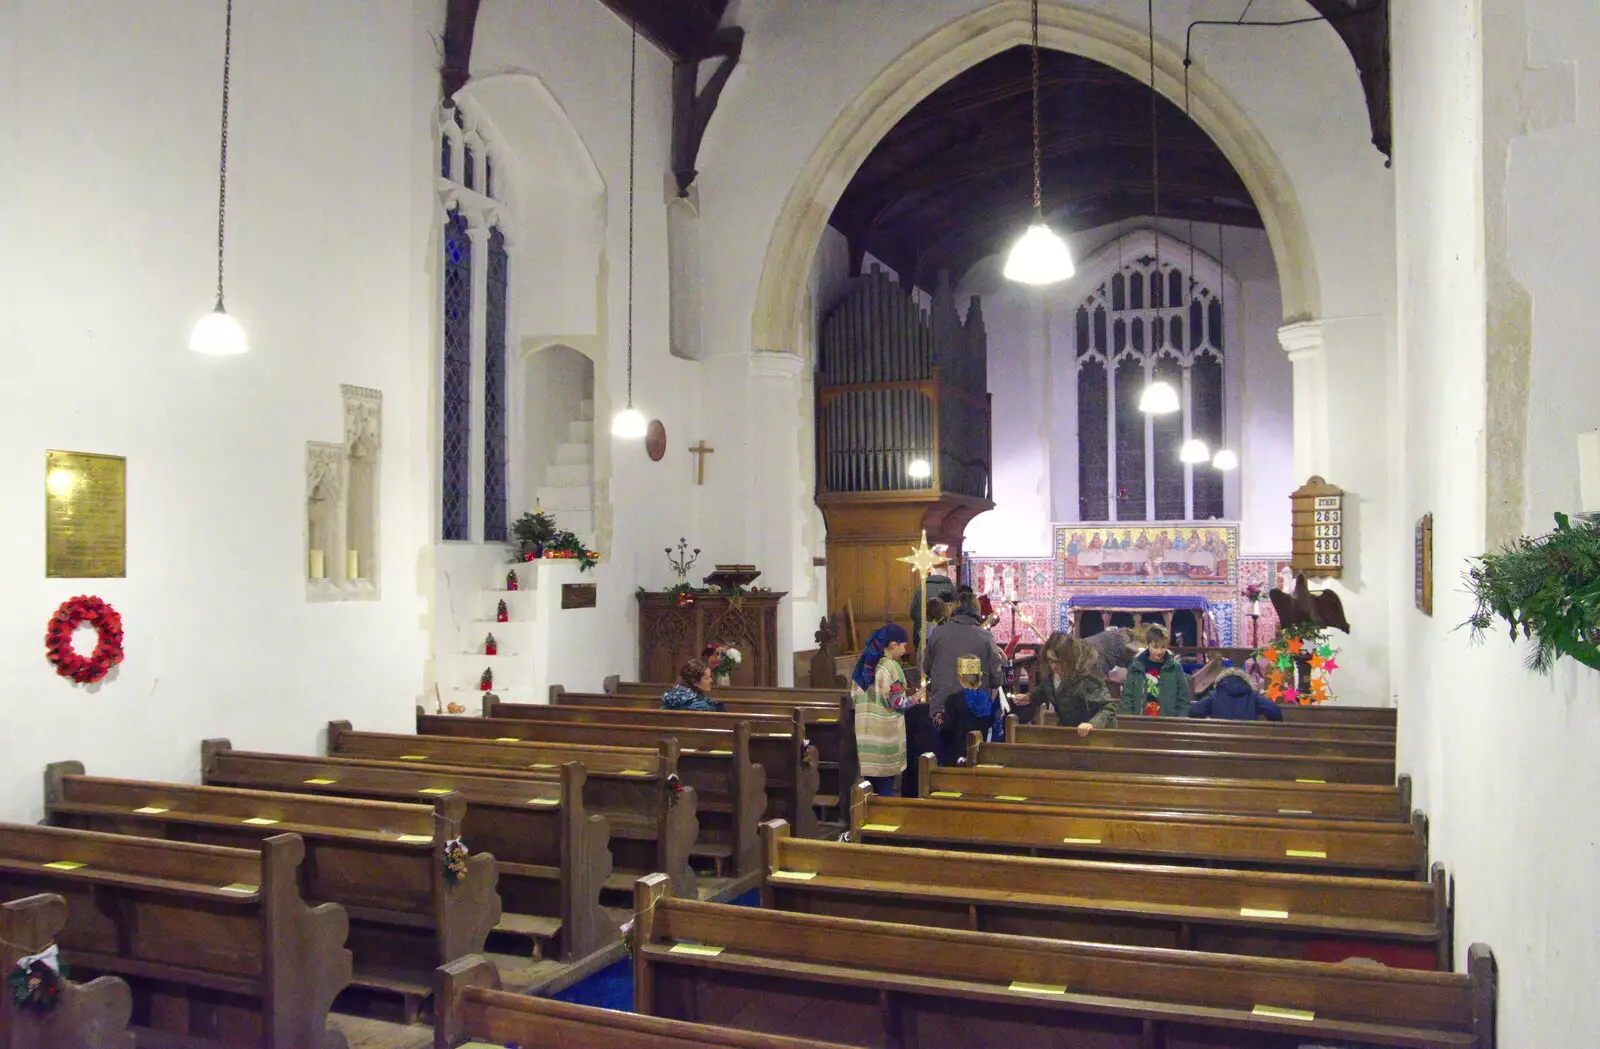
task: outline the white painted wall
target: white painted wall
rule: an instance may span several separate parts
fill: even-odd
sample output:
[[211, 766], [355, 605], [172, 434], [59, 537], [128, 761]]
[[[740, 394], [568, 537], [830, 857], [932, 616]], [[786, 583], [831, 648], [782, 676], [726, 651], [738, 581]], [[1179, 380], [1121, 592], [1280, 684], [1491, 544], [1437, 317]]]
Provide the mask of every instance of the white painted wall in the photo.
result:
[[[967, 529], [967, 550], [987, 556], [1049, 556], [1051, 522], [1079, 519], [1074, 313], [1097, 278], [1086, 270], [1093, 258], [1124, 236], [1156, 225], [1148, 218], [1071, 233], [1070, 244], [1080, 267], [1080, 276], [1059, 286], [1033, 290], [1004, 280], [998, 254], [980, 263], [964, 278], [957, 299], [964, 304], [973, 293], [981, 296], [989, 342], [989, 384], [994, 406], [994, 481], [996, 509], [975, 519]], [[1241, 520], [1244, 553], [1281, 553], [1290, 549], [1288, 494], [1294, 489], [1291, 367], [1276, 338], [1281, 316], [1276, 273], [1266, 235], [1262, 230], [1228, 228], [1220, 245], [1215, 226], [1200, 226], [1192, 234], [1201, 261], [1220, 255], [1228, 265], [1226, 300], [1232, 339], [1228, 368], [1237, 381], [1227, 394], [1227, 424], [1243, 466], [1228, 479], [1230, 515]], [[1165, 238], [1187, 243], [1189, 224], [1164, 220], [1158, 225]]]
[[[408, 723], [428, 645], [410, 569], [427, 541], [427, 476], [416, 471], [428, 394], [413, 365], [423, 351], [414, 217], [425, 203], [427, 109], [414, 104], [433, 80], [434, 52], [413, 5], [303, 0], [236, 8], [229, 194], [227, 304], [251, 337], [249, 356], [205, 359], [185, 349], [190, 326], [212, 306], [223, 7], [170, 0], [118, 5], [68, 0], [0, 9], [0, 90], [21, 118], [0, 122], [0, 154], [8, 158], [0, 201], [8, 249], [0, 259], [0, 404], [0, 574], [8, 596], [0, 613], [0, 819], [39, 817], [44, 763], [74, 757], [101, 775], [193, 781], [202, 738], [227, 735], [239, 746], [311, 752], [327, 719], [343, 716], [366, 728], [400, 730]], [[305, 441], [342, 439], [340, 382], [384, 393], [381, 536], [385, 580], [381, 601], [307, 604], [303, 579]], [[45, 580], [41, 475], [47, 447], [119, 454], [128, 457], [127, 579]], [[86, 592], [106, 598], [124, 615], [127, 659], [114, 678], [89, 691], [60, 680], [43, 658], [42, 631], [59, 601]]]
[[[1402, 766], [1416, 777], [1418, 803], [1431, 816], [1434, 854], [1455, 877], [1457, 956], [1475, 939], [1493, 946], [1501, 969], [1499, 1044], [1513, 1048], [1592, 1045], [1600, 1014], [1592, 989], [1600, 973], [1600, 920], [1594, 887], [1600, 879], [1600, 820], [1584, 801], [1600, 791], [1600, 675], [1565, 660], [1548, 679], [1524, 672], [1520, 653], [1499, 631], [1475, 648], [1456, 627], [1470, 611], [1459, 579], [1467, 559], [1490, 546], [1488, 471], [1500, 469], [1523, 478], [1521, 530], [1534, 535], [1549, 529], [1552, 512], [1577, 506], [1575, 434], [1600, 423], [1600, 386], [1590, 353], [1595, 325], [1582, 252], [1600, 233], [1589, 197], [1600, 172], [1600, 115], [1575, 103], [1600, 88], [1600, 11], [1577, 0], [1525, 5], [1519, 0], [1457, 1], [1394, 7], [1397, 232], [1401, 306], [1398, 486], [1404, 507], [1392, 535], [1398, 561], [1410, 551], [1410, 522], [1426, 511], [1435, 513], [1435, 614], [1430, 620], [1411, 608], [1410, 579], [1397, 571], [1392, 579], [1395, 619]], [[1522, 357], [1529, 386], [1526, 457], [1490, 451], [1504, 424], [1485, 425], [1490, 408], [1515, 401], [1507, 384], [1488, 378], [1489, 348]]]
[[[524, 493], [532, 492], [545, 483], [546, 471], [553, 461], [557, 450], [567, 439], [569, 422], [579, 417], [582, 402], [593, 397], [593, 363], [576, 349], [558, 344], [534, 351], [524, 363], [521, 396], [524, 411], [522, 437], [519, 450], [524, 467]], [[519, 510], [511, 514], [512, 521], [524, 511]]]

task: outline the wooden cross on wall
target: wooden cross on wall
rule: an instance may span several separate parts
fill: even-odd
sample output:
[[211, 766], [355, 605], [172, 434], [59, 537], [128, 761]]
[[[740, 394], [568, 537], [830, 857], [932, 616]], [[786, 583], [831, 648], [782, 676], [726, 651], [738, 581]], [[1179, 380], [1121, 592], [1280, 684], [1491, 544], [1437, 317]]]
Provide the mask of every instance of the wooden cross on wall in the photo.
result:
[[706, 455], [714, 453], [715, 449], [706, 445], [702, 438], [695, 446], [691, 446], [688, 450], [697, 457], [696, 486], [704, 485], [704, 474], [706, 462]]

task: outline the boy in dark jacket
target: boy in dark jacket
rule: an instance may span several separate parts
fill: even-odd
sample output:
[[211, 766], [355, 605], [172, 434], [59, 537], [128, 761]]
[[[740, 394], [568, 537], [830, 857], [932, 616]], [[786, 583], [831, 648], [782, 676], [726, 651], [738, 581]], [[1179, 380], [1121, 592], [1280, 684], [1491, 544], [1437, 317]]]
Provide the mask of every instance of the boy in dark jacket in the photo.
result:
[[1277, 704], [1255, 691], [1247, 675], [1240, 670], [1231, 668], [1223, 671], [1217, 684], [1190, 708], [1189, 716], [1197, 718], [1215, 718], [1246, 721], [1261, 719], [1282, 721], [1283, 715]]
[[1166, 717], [1185, 717], [1189, 715], [1192, 698], [1190, 683], [1179, 659], [1167, 646], [1169, 637], [1163, 627], [1148, 626], [1147, 647], [1131, 660], [1123, 686], [1119, 713], [1136, 716], [1147, 714], [1147, 704], [1157, 704], [1158, 710], [1150, 711]]

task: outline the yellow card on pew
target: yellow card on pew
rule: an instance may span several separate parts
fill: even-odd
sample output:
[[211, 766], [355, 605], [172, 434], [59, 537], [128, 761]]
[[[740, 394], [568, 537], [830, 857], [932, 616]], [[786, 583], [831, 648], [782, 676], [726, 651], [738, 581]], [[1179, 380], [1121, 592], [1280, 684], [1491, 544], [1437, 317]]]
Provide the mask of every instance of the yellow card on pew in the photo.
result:
[[425, 761], [428, 755], [414, 754], [408, 754], [406, 755], [400, 755], [398, 760], [407, 761]]
[[1325, 850], [1285, 849], [1285, 855], [1291, 857], [1304, 858], [1327, 859], [1327, 854]]
[[526, 803], [530, 805], [549, 806], [555, 806], [559, 805], [558, 799], [542, 798], [532, 798]]
[[819, 724], [836, 724], [840, 720], [836, 717], [829, 717], [825, 718], [820, 718], [814, 719], [814, 723]]
[[44, 867], [52, 870], [69, 871], [79, 869], [86, 866], [85, 862], [63, 860], [50, 862], [43, 864]]
[[399, 841], [405, 843], [425, 843], [433, 841], [433, 837], [428, 835], [403, 834], [398, 836]]
[[1025, 796], [997, 795], [993, 799], [997, 801], [1016, 802], [1024, 802], [1029, 799]]
[[1311, 1022], [1315, 1021], [1315, 1015], [1313, 1011], [1263, 1005], [1258, 1004], [1253, 1007], [1252, 1014], [1263, 1017]]
[[885, 833], [894, 832], [899, 830], [899, 825], [891, 825], [870, 823], [861, 825], [861, 830], [867, 832], [881, 832]]
[[817, 878], [817, 872], [807, 872], [780, 870], [774, 870], [771, 874], [771, 878], [779, 878], [791, 880], [808, 881]]
[[1285, 808], [1280, 808], [1278, 811], [1279, 814], [1287, 815], [1308, 816], [1313, 815], [1313, 810]]
[[645, 770], [629, 769], [620, 770], [620, 775], [629, 776], [637, 776], [642, 777], [650, 774]]
[[1101, 838], [1095, 837], [1067, 837], [1062, 839], [1063, 843], [1074, 845], [1098, 845], [1102, 842]]
[[929, 796], [935, 798], [959, 798], [963, 796], [962, 792], [946, 791], [932, 791]]
[[978, 764], [976, 768], [1004, 768], [1004, 764]]
[[432, 795], [443, 795], [451, 793], [451, 788], [433, 787], [428, 788], [423, 788], [419, 790], [419, 794]]
[[1067, 991], [1066, 985], [1047, 985], [1014, 980], [1009, 986], [1010, 990], [1022, 993], [1060, 995], [1065, 995]]
[[548, 763], [535, 763], [529, 766], [529, 768], [534, 769], [552, 769], [556, 767], [555, 765]]
[[317, 777], [304, 780], [304, 784], [311, 785], [332, 785], [338, 782], [336, 779]]
[[495, 741], [500, 742], [521, 742], [521, 737], [496, 737]]
[[732, 754], [732, 750], [724, 749], [714, 749], [707, 752], [710, 754], [716, 756], [727, 756]]
[[1242, 907], [1238, 910], [1241, 917], [1286, 919], [1290, 916], [1287, 910]]
[[1327, 780], [1319, 778], [1297, 778], [1294, 782], [1306, 784], [1325, 784]]
[[714, 957], [721, 954], [725, 949], [720, 946], [716, 946], [687, 943], [676, 943], [670, 949], [669, 953], [706, 957]]
[[242, 820], [245, 824], [257, 826], [269, 826], [278, 824], [280, 821], [276, 819], [261, 817], [253, 817]]
[[250, 884], [240, 883], [234, 883], [220, 887], [221, 891], [243, 895], [253, 894], [258, 891], [259, 886]]
[[133, 810], [136, 814], [153, 815], [166, 813], [170, 810], [166, 807], [152, 806], [144, 806], [146, 807], [137, 808]]
[[465, 1043], [458, 1049], [503, 1049], [502, 1046], [476, 1041]]

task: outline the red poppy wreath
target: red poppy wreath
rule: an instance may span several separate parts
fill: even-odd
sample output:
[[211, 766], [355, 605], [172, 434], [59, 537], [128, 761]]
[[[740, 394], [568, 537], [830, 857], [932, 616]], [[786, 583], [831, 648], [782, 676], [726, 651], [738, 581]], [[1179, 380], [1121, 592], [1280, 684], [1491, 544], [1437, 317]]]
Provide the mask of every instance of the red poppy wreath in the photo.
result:
[[[100, 681], [124, 659], [122, 622], [120, 615], [99, 597], [77, 596], [63, 603], [49, 622], [46, 638], [47, 657], [61, 675], [81, 684], [88, 684]], [[86, 658], [73, 649], [72, 638], [77, 628], [85, 623], [96, 629], [98, 641], [92, 654]]]

